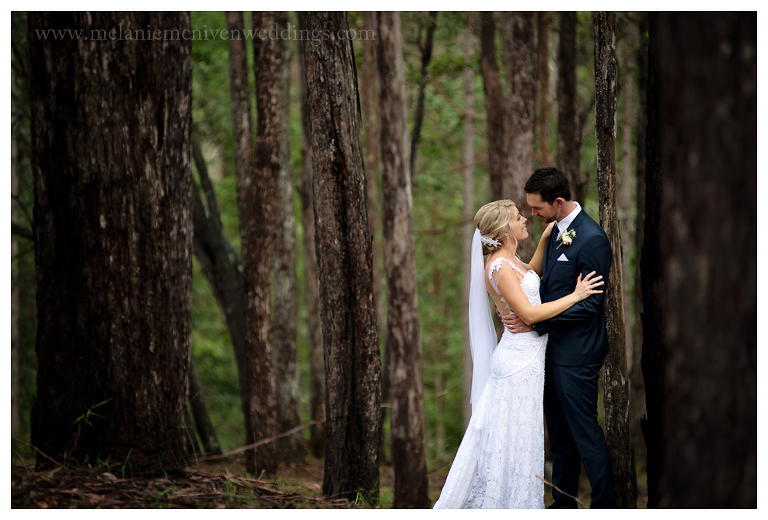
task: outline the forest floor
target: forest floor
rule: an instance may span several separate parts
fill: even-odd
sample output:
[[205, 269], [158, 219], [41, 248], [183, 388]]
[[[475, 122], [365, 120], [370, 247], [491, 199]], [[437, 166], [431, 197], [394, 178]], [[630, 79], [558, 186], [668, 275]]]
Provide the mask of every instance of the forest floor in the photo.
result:
[[[60, 466], [44, 471], [35, 471], [34, 465], [15, 460], [12, 465], [11, 508], [202, 508], [327, 509], [372, 508], [368, 503], [322, 497], [323, 461], [308, 457], [303, 465], [283, 464], [273, 477], [250, 478], [246, 476], [243, 456], [238, 456], [222, 462], [202, 462], [188, 468], [183, 476], [168, 476], [164, 478], [122, 478], [118, 467], [84, 468]], [[381, 471], [379, 503], [373, 507], [387, 509], [393, 506], [394, 473], [392, 466], [383, 466]], [[428, 472], [430, 499], [433, 504], [438, 497], [450, 467], [449, 461]], [[590, 486], [583, 472], [578, 498], [588, 507]], [[647, 494], [644, 481], [639, 483], [638, 508], [646, 508]], [[545, 505], [552, 503], [551, 489], [546, 485]]]

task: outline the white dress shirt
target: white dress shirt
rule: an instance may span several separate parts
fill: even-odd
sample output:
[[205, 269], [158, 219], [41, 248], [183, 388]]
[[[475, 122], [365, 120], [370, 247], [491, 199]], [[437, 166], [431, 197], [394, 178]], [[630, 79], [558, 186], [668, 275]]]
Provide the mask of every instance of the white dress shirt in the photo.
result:
[[578, 202], [574, 201], [573, 202], [577, 207], [569, 214], [561, 220], [557, 222], [557, 238], [565, 231], [566, 231], [576, 217], [581, 211], [582, 209]]

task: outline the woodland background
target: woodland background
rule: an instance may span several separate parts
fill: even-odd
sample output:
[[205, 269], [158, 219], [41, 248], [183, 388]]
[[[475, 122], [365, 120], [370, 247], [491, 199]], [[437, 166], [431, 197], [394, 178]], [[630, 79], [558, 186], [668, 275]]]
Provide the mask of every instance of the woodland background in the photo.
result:
[[[621, 382], [612, 396], [625, 419], [621, 438], [634, 499], [623, 506], [756, 505], [756, 418], [756, 358], [755, 252], [748, 226], [734, 236], [743, 269], [733, 283], [748, 286], [746, 293], [710, 286], [711, 275], [721, 264], [700, 265], [704, 289], [697, 294], [644, 292], [640, 272], [649, 273], [651, 292], [677, 287], [658, 270], [675, 273], [672, 250], [703, 241], [689, 223], [664, 221], [671, 216], [649, 193], [661, 196], [660, 164], [647, 165], [646, 137], [658, 116], [685, 118], [684, 102], [678, 114], [660, 108], [678, 106], [662, 96], [649, 108], [649, 44], [654, 45], [648, 12], [615, 13], [614, 97], [603, 104], [596, 82], [596, 27], [601, 27], [593, 13], [514, 13], [406, 12], [399, 13], [411, 188], [414, 277], [418, 304], [416, 344], [420, 346], [423, 405], [423, 468], [413, 470], [444, 477], [460, 442], [467, 419], [471, 361], [465, 332], [465, 287], [472, 216], [483, 203], [505, 195], [526, 209], [519, 185], [538, 166], [557, 165], [570, 175], [575, 197], [595, 220], [615, 223], [621, 253], [622, 354], [606, 365]], [[245, 396], [237, 344], [246, 328], [221, 310], [229, 302], [219, 253], [241, 271], [243, 205], [238, 212], [238, 148], [232, 113], [240, 102], [232, 86], [232, 42], [211, 37], [191, 42], [191, 152], [195, 213], [189, 337], [191, 352], [187, 450], [192, 459], [229, 452], [246, 444]], [[274, 255], [270, 260], [271, 298], [274, 386], [278, 419], [273, 434], [313, 423], [273, 443], [280, 469], [322, 465], [329, 452], [324, 450], [322, 354], [317, 288], [308, 281], [324, 274], [311, 259], [314, 244], [307, 156], [311, 147], [301, 42], [290, 40], [269, 62], [254, 58], [254, 45], [244, 43], [248, 83], [241, 92], [259, 91], [259, 62], [278, 71], [272, 109], [283, 113], [275, 182], [262, 210], [276, 212]], [[38, 396], [38, 318], [47, 303], [36, 301], [32, 108], [29, 14], [15, 11], [12, 15], [12, 137], [13, 143], [12, 284], [12, 453], [20, 468], [39, 455], [31, 449], [33, 407]], [[673, 363], [708, 367], [677, 386], [689, 390], [706, 375], [735, 388], [714, 398], [700, 388], [701, 408], [734, 410], [729, 426], [739, 433], [721, 440], [723, 445], [741, 444], [744, 452], [724, 450], [711, 459], [700, 457], [685, 468], [707, 463], [710, 472], [733, 477], [721, 493], [705, 494], [704, 503], [676, 502], [660, 489], [665, 448], [673, 444], [665, 409], [662, 396], [676, 385], [663, 371]], [[377, 104], [388, 91], [374, 65], [374, 41], [352, 40], [361, 115], [360, 141], [364, 152], [367, 214], [372, 233], [373, 291], [381, 365], [382, 440], [377, 455], [384, 472], [402, 457], [392, 446], [389, 415], [391, 354], [387, 347], [387, 272], [383, 221], [387, 219], [386, 151], [378, 149], [379, 132], [395, 125]], [[675, 320], [693, 324], [721, 312], [717, 296], [738, 304], [739, 335], [731, 344], [744, 346], [735, 354], [740, 372], [708, 373], [725, 358], [711, 357], [699, 338], [728, 341], [725, 336], [700, 329], [684, 339], [693, 349], [667, 357], [663, 347], [643, 353], [643, 306], [655, 301], [670, 312], [668, 323], [652, 310], [657, 332]], [[698, 203], [711, 202], [711, 191], [722, 194], [722, 176], [731, 175], [731, 188], [749, 199], [740, 214], [733, 214], [727, 194], [715, 199], [729, 221], [754, 222], [756, 161], [756, 115], [725, 148], [724, 158], [699, 177], [679, 177], [678, 192], [704, 194]], [[718, 28], [740, 53], [741, 80], [701, 98], [702, 107], [722, 111], [722, 120], [750, 113], [757, 96], [745, 84], [755, 77], [755, 56], [745, 55], [757, 22], [748, 14], [727, 18], [730, 27]], [[712, 58], [712, 46], [685, 45], [689, 35], [713, 21], [692, 16], [688, 26], [683, 16], [663, 21], [675, 38], [660, 39], [665, 52], [680, 44], [680, 60], [706, 67]], [[614, 159], [608, 200], [600, 192], [600, 140], [601, 105], [615, 109]], [[382, 481], [381, 506], [431, 506], [443, 482], [429, 481], [429, 498], [387, 494]], [[222, 12], [191, 12], [191, 29], [224, 30], [237, 21]], [[659, 234], [657, 264], [640, 269], [648, 215]], [[348, 12], [348, 26], [358, 32], [374, 27], [373, 13]], [[227, 460], [235, 474], [259, 475], [237, 454]], [[705, 414], [691, 425], [717, 436], [716, 420]], [[695, 299], [696, 320], [672, 304]], [[259, 118], [251, 93], [245, 102], [254, 128]], [[279, 23], [302, 27], [298, 13], [286, 13]], [[96, 465], [72, 450], [70, 466]], [[697, 409], [697, 398], [682, 398], [680, 409]], [[253, 28], [258, 17], [246, 12], [239, 22]], [[689, 234], [675, 237], [662, 230], [669, 224]], [[531, 218], [534, 239], [542, 232], [541, 222]], [[100, 401], [80, 413], [99, 415]], [[658, 142], [656, 160], [669, 160]], [[605, 418], [602, 384], [599, 417]], [[734, 36], [734, 27], [745, 29], [746, 36]], [[722, 241], [708, 251], [722, 254]], [[698, 490], [719, 484], [698, 482]], [[79, 373], [77, 363], [62, 370]]]

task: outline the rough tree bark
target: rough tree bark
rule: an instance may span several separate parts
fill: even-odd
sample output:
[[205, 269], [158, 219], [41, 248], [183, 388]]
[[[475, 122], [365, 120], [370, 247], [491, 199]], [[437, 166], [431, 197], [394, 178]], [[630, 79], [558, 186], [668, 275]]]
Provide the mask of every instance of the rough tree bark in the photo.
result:
[[[254, 154], [252, 143], [247, 65], [244, 40], [229, 38], [229, 60], [233, 121], [238, 210], [241, 230], [241, 253], [243, 268], [245, 351], [245, 385], [246, 405], [244, 410], [247, 445], [276, 434], [275, 380], [272, 365], [270, 280], [275, 240], [275, 223], [277, 212], [277, 180], [280, 168], [279, 157], [280, 115], [277, 69], [278, 58], [275, 40], [254, 40], [254, 67], [257, 90], [257, 146]], [[246, 452], [246, 471], [257, 476], [263, 471], [270, 473], [276, 469], [276, 452], [274, 444], [269, 443]], [[274, 13], [254, 12], [253, 27], [272, 26]], [[228, 12], [228, 26], [239, 29], [243, 27], [242, 12]]]
[[101, 42], [38, 39], [32, 29], [82, 28], [86, 32], [110, 27], [191, 30], [189, 13], [94, 13], [29, 13], [29, 34], [31, 63], [32, 161], [35, 183], [35, 252], [38, 312], [37, 351], [38, 367], [37, 401], [32, 412], [32, 442], [44, 455], [39, 455], [37, 464], [46, 465], [49, 457], [95, 463], [97, 459], [126, 462], [125, 467], [134, 474], [182, 473], [185, 463], [183, 428], [186, 405], [191, 311], [192, 245], [191, 194], [191, 40]]
[[615, 12], [593, 12], [595, 50], [596, 134], [598, 190], [600, 211], [600, 222], [611, 243], [612, 259], [605, 299], [606, 324], [610, 348], [605, 363], [605, 377], [604, 398], [606, 437], [613, 467], [617, 505], [621, 508], [637, 508], [637, 488], [634, 455], [628, 418], [629, 392], [627, 377], [625, 333], [622, 291], [622, 249], [618, 215], [618, 202], [615, 147], [617, 99], [616, 95], [617, 67], [616, 59]]
[[537, 19], [538, 49], [538, 96], [539, 108], [536, 123], [536, 127], [538, 134], [538, 147], [539, 157], [538, 162], [542, 167], [551, 163], [549, 148], [549, 36], [550, 16], [550, 12], [537, 12]]
[[624, 283], [623, 292], [627, 366], [629, 374], [634, 364], [632, 326], [633, 304], [633, 296], [631, 280], [631, 249], [635, 242], [634, 223], [631, 218], [631, 210], [634, 198], [633, 189], [636, 184], [632, 162], [632, 141], [634, 126], [634, 57], [632, 50], [635, 44], [635, 36], [636, 26], [629, 16], [624, 16], [624, 43], [619, 66], [622, 77], [620, 84], [620, 93], [623, 98], [621, 124], [621, 168], [618, 179], [619, 218], [622, 243], [628, 245], [627, 254], [622, 253], [622, 275]]
[[[373, 302], [371, 264], [371, 239], [366, 208], [366, 194], [360, 134], [360, 112], [352, 42], [348, 39], [328, 38], [318, 43], [307, 39], [304, 43], [314, 173], [316, 238], [325, 356], [326, 386], [326, 447], [323, 495], [356, 499], [359, 491], [365, 499], [374, 500], [379, 496], [378, 446], [380, 431], [381, 375], [375, 311]], [[349, 30], [345, 12], [301, 13], [299, 17], [299, 30], [333, 34]]]
[[[503, 198], [513, 200], [517, 205], [520, 212], [530, 216], [530, 208], [527, 204], [523, 187], [533, 171], [534, 162], [535, 84], [535, 75], [537, 60], [534, 12], [516, 12], [514, 18], [514, 28], [512, 53], [513, 75], [507, 80], [512, 82], [512, 97], [509, 105], [511, 126], [509, 130], [510, 142], [509, 151], [506, 157], [505, 177], [503, 183]], [[533, 254], [535, 245], [532, 239], [521, 242], [518, 246], [517, 251], [521, 258], [530, 259]]]
[[643, 344], [641, 363], [645, 387], [647, 418], [641, 420], [641, 427], [646, 444], [648, 500], [648, 508], [659, 507], [661, 495], [660, 481], [664, 466], [664, 368], [666, 355], [661, 336], [664, 315], [660, 307], [661, 273], [661, 255], [659, 238], [661, 227], [660, 205], [662, 196], [661, 172], [660, 168], [659, 87], [656, 30], [656, 12], [649, 15], [649, 27], [647, 103], [645, 201], [644, 237], [640, 268], [642, 277], [643, 312], [642, 316]]
[[[464, 78], [464, 103], [466, 110], [463, 116], [463, 175], [464, 197], [462, 241], [462, 271], [463, 275], [462, 292], [462, 305], [466, 305], [469, 300], [471, 245], [474, 229], [473, 219], [475, 210], [474, 201], [474, 124], [471, 116], [474, 106], [474, 70], [469, 64], [474, 51], [474, 38], [472, 32], [472, 17], [471, 13], [466, 13], [466, 27], [464, 32], [463, 53], [465, 59]], [[462, 312], [463, 318], [464, 344], [462, 369], [463, 393], [462, 409], [463, 421], [463, 430], [467, 427], [471, 414], [470, 398], [472, 375], [472, 361], [469, 340], [469, 321], [468, 312]]]
[[[309, 362], [310, 416], [312, 421], [325, 421], [325, 383], [323, 343], [320, 315], [319, 288], [315, 238], [312, 153], [310, 142], [310, 126], [305, 64], [303, 46], [298, 44], [299, 60], [300, 99], [302, 122], [301, 145], [302, 149], [302, 176], [301, 193], [305, 272], [307, 320], [309, 348]], [[310, 427], [310, 449], [315, 457], [322, 457], [325, 451], [325, 426], [323, 422]]]
[[[279, 139], [278, 218], [275, 248], [274, 281], [274, 301], [272, 327], [273, 357], [276, 387], [277, 423], [277, 432], [287, 432], [300, 424], [300, 403], [299, 370], [297, 360], [297, 301], [295, 217], [293, 199], [293, 171], [291, 163], [290, 148], [289, 98], [291, 53], [287, 42], [283, 42], [278, 51], [281, 55], [277, 71], [279, 87], [280, 133]], [[301, 431], [277, 440], [278, 456], [280, 460], [296, 462], [303, 459], [304, 447], [301, 441]], [[286, 27], [288, 20], [287, 15], [282, 15], [278, 21], [280, 30]]]
[[[255, 39], [253, 43], [257, 118], [253, 177], [242, 176], [238, 177], [238, 211], [240, 216], [244, 272], [246, 341], [246, 364], [248, 371], [249, 414], [246, 427], [249, 443], [274, 435], [277, 431], [276, 384], [273, 363], [273, 344], [270, 337], [272, 319], [271, 308], [270, 281], [276, 242], [277, 220], [280, 210], [278, 183], [281, 166], [281, 139], [283, 114], [280, 101], [280, 74], [285, 56], [286, 40], [278, 39]], [[276, 469], [276, 445], [267, 444], [246, 453], [246, 468], [256, 475], [263, 470], [269, 473]], [[286, 12], [252, 12], [252, 27], [269, 27], [284, 25], [287, 20]]]
[[383, 238], [387, 279], [387, 328], [388, 346], [392, 351], [392, 389], [391, 432], [395, 479], [394, 508], [426, 508], [430, 506], [424, 444], [424, 415], [421, 346], [419, 334], [418, 303], [415, 267], [415, 251], [412, 216], [412, 196], [408, 160], [408, 131], [406, 113], [405, 81], [399, 12], [376, 12], [378, 92], [379, 119], [381, 123], [380, 144], [382, 159]]
[[558, 97], [558, 126], [557, 157], [558, 167], [567, 175], [571, 188], [572, 198], [584, 206], [584, 188], [581, 181], [580, 167], [581, 157], [581, 129], [578, 121], [576, 97], [576, 12], [559, 12], [558, 79], [557, 93]]
[[409, 166], [411, 176], [415, 175], [415, 171], [418, 143], [419, 143], [424, 112], [425, 92], [429, 74], [429, 64], [431, 59], [435, 29], [436, 25], [437, 11], [431, 11], [428, 16], [425, 42], [422, 48], [420, 77], [417, 101], [413, 119], [413, 129], [410, 146]]
[[640, 425], [641, 418], [645, 415], [645, 387], [643, 378], [641, 360], [643, 348], [642, 322], [643, 306], [642, 278], [643, 274], [640, 268], [642, 261], [642, 250], [644, 239], [645, 205], [645, 173], [646, 169], [645, 152], [645, 133], [647, 118], [646, 102], [648, 51], [648, 42], [646, 34], [648, 26], [648, 17], [646, 13], [639, 13], [639, 39], [636, 59], [638, 80], [638, 108], [635, 119], [636, 153], [636, 211], [635, 234], [635, 280], [633, 292], [635, 320], [633, 327], [633, 360], [629, 374], [630, 386], [630, 420], [633, 442], [636, 448], [640, 447], [645, 448]]
[[757, 53], [757, 14], [753, 12], [713, 13], [658, 13], [658, 49], [662, 187], [661, 221], [668, 224], [661, 228], [662, 276], [660, 303], [665, 316], [662, 339], [668, 353], [665, 369], [665, 465], [661, 485], [663, 492], [660, 506], [675, 508], [756, 508], [758, 504], [757, 441], [757, 239], [758, 230]]
[[480, 62], [485, 93], [486, 123], [486, 129], [488, 144], [488, 170], [490, 178], [491, 194], [491, 201], [504, 198], [504, 189], [503, 184], [506, 173], [508, 146], [508, 130], [506, 105], [496, 57], [496, 49], [494, 40], [496, 31], [493, 12], [483, 11], [480, 14], [480, 37], [481, 45]]

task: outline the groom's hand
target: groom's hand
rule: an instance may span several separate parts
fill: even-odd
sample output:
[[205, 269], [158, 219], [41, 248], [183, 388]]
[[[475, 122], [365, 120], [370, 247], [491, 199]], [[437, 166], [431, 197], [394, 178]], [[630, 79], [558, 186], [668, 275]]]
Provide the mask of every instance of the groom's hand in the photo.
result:
[[521, 320], [515, 313], [500, 317], [505, 328], [512, 333], [519, 333], [530, 332], [535, 329]]

